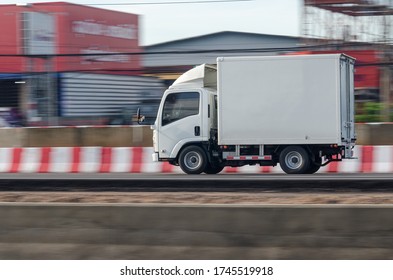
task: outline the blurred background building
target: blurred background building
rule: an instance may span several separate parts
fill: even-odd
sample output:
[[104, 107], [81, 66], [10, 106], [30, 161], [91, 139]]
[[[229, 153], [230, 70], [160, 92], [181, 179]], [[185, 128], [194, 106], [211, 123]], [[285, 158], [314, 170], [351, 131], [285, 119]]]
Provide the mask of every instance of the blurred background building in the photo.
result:
[[[392, 121], [392, 65], [392, 27], [393, 1], [345, 0], [303, 0], [302, 35], [297, 37], [226, 31], [141, 47], [139, 43], [139, 26], [138, 15], [61, 2], [44, 3], [24, 5], [0, 5], [0, 53], [2, 62], [0, 66], [0, 115], [13, 116], [9, 121], [26, 125], [132, 124], [131, 118], [136, 112], [136, 108], [141, 106], [152, 123], [162, 93], [180, 74], [198, 64], [215, 62], [218, 56], [309, 54], [343, 52], [356, 58], [355, 85], [359, 116], [358, 121]], [[369, 114], [378, 115], [374, 119], [361, 117]]]
[[113, 122], [117, 124], [129, 124], [130, 118], [128, 111], [147, 99], [158, 102], [163, 90], [163, 83], [156, 78], [142, 76], [141, 55], [143, 50], [139, 45], [139, 24], [137, 15], [60, 2], [21, 5], [0, 5], [0, 27], [2, 36], [0, 38], [0, 52], [2, 59], [0, 66], [0, 108], [8, 108], [17, 112], [23, 123], [28, 125], [87, 124], [107, 124]]

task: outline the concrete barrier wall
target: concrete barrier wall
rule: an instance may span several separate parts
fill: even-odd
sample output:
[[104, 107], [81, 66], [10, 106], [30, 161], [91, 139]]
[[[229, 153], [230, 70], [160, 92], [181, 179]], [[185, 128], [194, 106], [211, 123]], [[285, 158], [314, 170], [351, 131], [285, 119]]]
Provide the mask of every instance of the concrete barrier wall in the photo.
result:
[[[106, 126], [102, 127], [59, 127], [37, 128], [0, 128], [0, 147], [82, 147], [91, 146], [114, 147], [137, 147], [135, 146], [147, 147], [152, 146], [152, 131], [149, 126]], [[379, 124], [356, 124], [356, 128], [358, 140], [357, 145], [393, 145], [393, 123], [381, 123]]]
[[393, 259], [393, 206], [323, 206], [319, 205], [303, 206], [225, 206], [137, 205], [100, 205], [54, 204], [41, 205], [27, 204], [4, 204], [0, 205], [0, 259]]
[[101, 127], [63, 127], [31, 128], [0, 128], [0, 147], [84, 147], [91, 146], [114, 147], [148, 147], [152, 146], [152, 132], [149, 126], [123, 126], [119, 127], [113, 126], [105, 126]]
[[358, 139], [356, 144], [363, 145], [393, 145], [393, 123], [368, 123], [366, 124], [356, 124], [356, 131]]

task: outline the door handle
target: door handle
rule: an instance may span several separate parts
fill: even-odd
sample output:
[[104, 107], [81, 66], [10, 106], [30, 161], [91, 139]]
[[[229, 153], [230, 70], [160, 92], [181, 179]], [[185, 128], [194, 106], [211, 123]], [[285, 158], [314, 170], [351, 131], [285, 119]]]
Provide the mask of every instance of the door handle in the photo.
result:
[[194, 129], [194, 135], [196, 136], [200, 136], [200, 126], [195, 126]]

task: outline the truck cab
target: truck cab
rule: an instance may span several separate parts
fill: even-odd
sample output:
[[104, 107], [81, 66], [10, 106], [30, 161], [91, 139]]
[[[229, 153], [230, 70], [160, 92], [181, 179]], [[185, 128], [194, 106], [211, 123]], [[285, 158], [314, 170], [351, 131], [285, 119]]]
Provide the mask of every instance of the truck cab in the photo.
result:
[[[204, 150], [207, 148], [212, 131], [217, 130], [217, 98], [215, 78], [216, 73], [216, 69], [214, 65], [208, 65], [204, 64], [194, 68], [184, 74], [164, 93], [153, 128], [153, 144], [154, 150], [153, 161], [168, 161], [173, 164], [178, 165], [180, 154], [186, 147], [191, 146]], [[201, 160], [195, 153], [183, 154], [184, 160], [185, 164], [184, 168], [189, 168], [188, 172], [201, 173], [198, 171], [204, 171], [206, 167], [204, 163], [207, 160]]]

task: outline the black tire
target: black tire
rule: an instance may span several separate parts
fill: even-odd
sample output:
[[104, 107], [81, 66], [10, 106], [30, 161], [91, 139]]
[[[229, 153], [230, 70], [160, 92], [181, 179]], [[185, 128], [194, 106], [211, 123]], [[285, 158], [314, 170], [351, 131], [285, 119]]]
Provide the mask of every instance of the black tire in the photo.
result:
[[221, 172], [224, 168], [224, 166], [217, 165], [213, 166], [209, 163], [208, 163], [204, 171], [204, 173], [209, 174], [217, 174]]
[[188, 146], [182, 150], [179, 156], [179, 165], [184, 172], [188, 174], [198, 174], [202, 173], [206, 169], [207, 163], [207, 157], [205, 152], [201, 147], [197, 146]]
[[279, 160], [280, 165], [283, 171], [288, 174], [306, 174], [310, 167], [310, 156], [304, 148], [300, 146], [288, 146], [280, 153]]
[[307, 174], [313, 174], [315, 173], [320, 169], [322, 161], [322, 158], [318, 157], [316, 157], [315, 160], [315, 162], [310, 161], [310, 166], [307, 172]]

